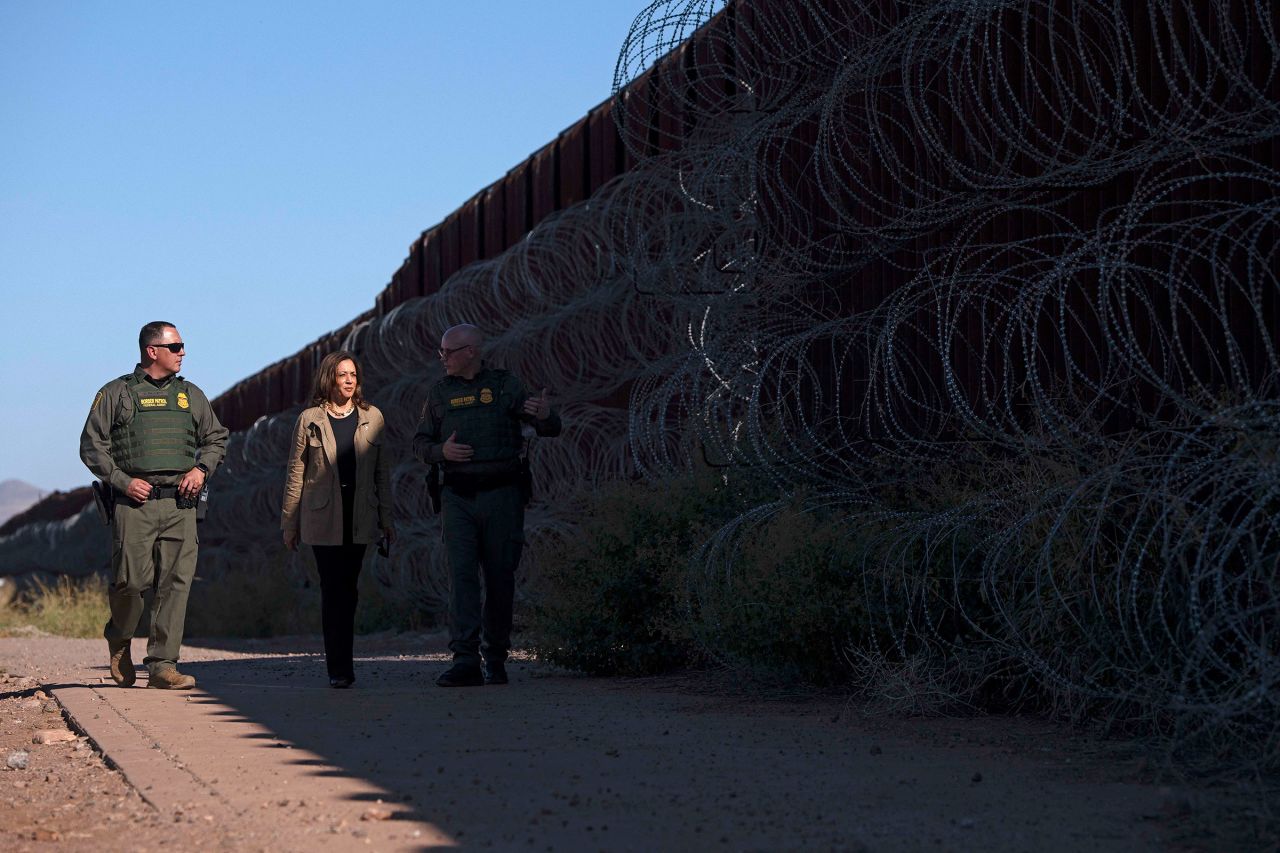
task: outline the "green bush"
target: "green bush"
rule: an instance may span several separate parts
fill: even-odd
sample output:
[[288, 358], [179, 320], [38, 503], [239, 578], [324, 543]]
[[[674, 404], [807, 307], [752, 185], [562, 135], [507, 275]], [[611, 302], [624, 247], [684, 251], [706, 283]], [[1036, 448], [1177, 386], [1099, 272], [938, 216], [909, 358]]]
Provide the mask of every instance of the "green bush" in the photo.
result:
[[728, 482], [713, 472], [703, 472], [655, 484], [618, 483], [581, 497], [583, 524], [572, 539], [543, 548], [536, 561], [541, 569], [533, 586], [530, 626], [535, 652], [545, 660], [591, 674], [655, 675], [708, 657], [766, 678], [820, 685], [848, 682], [852, 669], [850, 649], [878, 648], [893, 652], [892, 625], [946, 621], [952, 636], [958, 631], [953, 611], [939, 615], [953, 585], [949, 545], [926, 554], [919, 542], [880, 538], [891, 526], [880, 514], [805, 507], [803, 494], [754, 525], [745, 525], [720, 550], [703, 554], [704, 545], [738, 515], [776, 499], [764, 486], [737, 472]]
[[[867, 466], [864, 498], [833, 500], [800, 491], [786, 503], [741, 472], [703, 472], [655, 484], [620, 483], [580, 496], [582, 523], [575, 536], [542, 549], [532, 595], [530, 626], [536, 653], [551, 662], [592, 674], [654, 674], [709, 658], [767, 679], [816, 685], [846, 684], [863, 690], [859, 680], [878, 667], [911, 666], [918, 676], [920, 661], [942, 662], [947, 681], [977, 692], [1006, 689], [1019, 667], [1010, 658], [1016, 649], [986, 649], [1005, 630], [1010, 613], [993, 611], [990, 592], [1018, 596], [1018, 611], [1041, 613], [1054, 602], [1038, 600], [1045, 592], [1026, 582], [1026, 564], [1047, 535], [1049, 519], [1020, 527], [1017, 544], [1000, 555], [1003, 569], [987, 565], [989, 537], [1020, 518], [1027, 508], [1017, 498], [1077, 472], [1046, 471], [1021, 459], [975, 459], [941, 469]], [[1088, 518], [1074, 514], [1052, 534], [1054, 567], [1079, 586], [1078, 555]], [[1023, 636], [1046, 640], [1045, 658], [1065, 628], [1055, 623]], [[752, 509], [757, 513], [732, 531], [724, 526]], [[985, 704], [979, 697], [955, 695], [954, 704]]]
[[737, 512], [743, 501], [741, 487], [731, 487], [708, 471], [657, 485], [617, 483], [579, 498], [585, 518], [575, 538], [544, 547], [537, 557], [540, 572], [534, 582], [529, 624], [535, 652], [546, 661], [593, 674], [647, 675], [670, 670], [690, 662], [696, 655], [685, 616], [685, 579], [689, 557], [711, 532]]
[[764, 675], [821, 685], [843, 681], [849, 667], [842, 651], [851, 637], [871, 630], [855, 573], [855, 556], [843, 550], [842, 532], [823, 515], [788, 505], [754, 530], [746, 531], [730, 559], [710, 564], [699, 583], [698, 607], [691, 612], [695, 631], [707, 648], [737, 665]]

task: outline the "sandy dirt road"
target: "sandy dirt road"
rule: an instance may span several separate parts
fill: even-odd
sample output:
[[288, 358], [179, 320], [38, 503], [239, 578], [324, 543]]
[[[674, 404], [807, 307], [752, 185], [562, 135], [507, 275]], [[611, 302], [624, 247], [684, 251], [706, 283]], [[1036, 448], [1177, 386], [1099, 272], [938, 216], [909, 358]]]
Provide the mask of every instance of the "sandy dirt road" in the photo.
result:
[[[586, 679], [526, 661], [513, 662], [509, 686], [444, 690], [431, 681], [445, 665], [444, 639], [436, 634], [357, 641], [357, 686], [347, 691], [329, 689], [315, 638], [195, 645], [184, 650], [183, 669], [199, 679], [197, 690], [184, 692], [116, 688], [106, 675], [104, 642], [37, 637], [1, 639], [0, 760], [25, 741], [32, 760], [27, 770], [0, 770], [1, 847], [45, 850], [52, 832], [62, 849], [395, 850], [449, 849], [552, 850], [834, 850], [1131, 851], [1185, 849], [1177, 826], [1190, 801], [1180, 791], [1137, 780], [1134, 758], [1118, 747], [1042, 723], [1006, 719], [876, 722], [864, 720], [839, 699], [770, 702], [711, 694], [688, 679]], [[32, 727], [61, 720], [44, 695], [59, 703], [79, 742], [30, 745]], [[70, 789], [72, 806], [56, 800]]]

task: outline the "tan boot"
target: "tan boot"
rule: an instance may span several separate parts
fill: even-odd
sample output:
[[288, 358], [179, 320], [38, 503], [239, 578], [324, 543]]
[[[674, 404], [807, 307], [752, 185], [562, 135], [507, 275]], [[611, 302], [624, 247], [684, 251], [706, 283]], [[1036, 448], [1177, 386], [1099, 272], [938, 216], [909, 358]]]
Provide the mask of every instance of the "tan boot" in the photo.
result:
[[109, 666], [111, 677], [118, 686], [127, 688], [133, 685], [136, 679], [135, 667], [131, 659], [130, 646], [130, 640], [125, 640], [120, 646], [108, 641], [110, 660]]
[[174, 667], [170, 666], [151, 672], [148, 684], [149, 687], [163, 689], [189, 689], [195, 687], [196, 679], [192, 676], [180, 673]]

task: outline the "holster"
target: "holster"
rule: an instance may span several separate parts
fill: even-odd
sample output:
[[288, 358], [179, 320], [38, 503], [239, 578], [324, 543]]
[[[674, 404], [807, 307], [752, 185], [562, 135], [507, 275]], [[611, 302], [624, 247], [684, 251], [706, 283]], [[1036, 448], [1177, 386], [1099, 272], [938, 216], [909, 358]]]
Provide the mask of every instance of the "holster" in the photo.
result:
[[91, 485], [94, 503], [100, 517], [104, 525], [111, 526], [113, 519], [116, 493], [110, 485], [101, 481], [95, 480]]
[[209, 505], [208, 497], [209, 493], [209, 487], [206, 479], [206, 482], [197, 498], [196, 509], [196, 518], [197, 522], [203, 521], [207, 514]]

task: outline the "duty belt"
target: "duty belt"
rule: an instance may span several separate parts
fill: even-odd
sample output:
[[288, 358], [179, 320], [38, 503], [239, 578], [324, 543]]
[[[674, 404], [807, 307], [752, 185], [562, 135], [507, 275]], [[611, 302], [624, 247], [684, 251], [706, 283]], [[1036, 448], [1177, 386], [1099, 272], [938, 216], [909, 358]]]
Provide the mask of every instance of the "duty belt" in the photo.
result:
[[[185, 497], [180, 494], [178, 486], [159, 486], [153, 485], [147, 500], [174, 499], [179, 509], [197, 508], [198, 496]], [[125, 496], [125, 500], [136, 506], [142, 505]]]
[[521, 472], [517, 470], [506, 472], [480, 475], [445, 472], [444, 477], [444, 485], [456, 493], [468, 498], [478, 492], [487, 491], [509, 486], [516, 486], [520, 484]]

